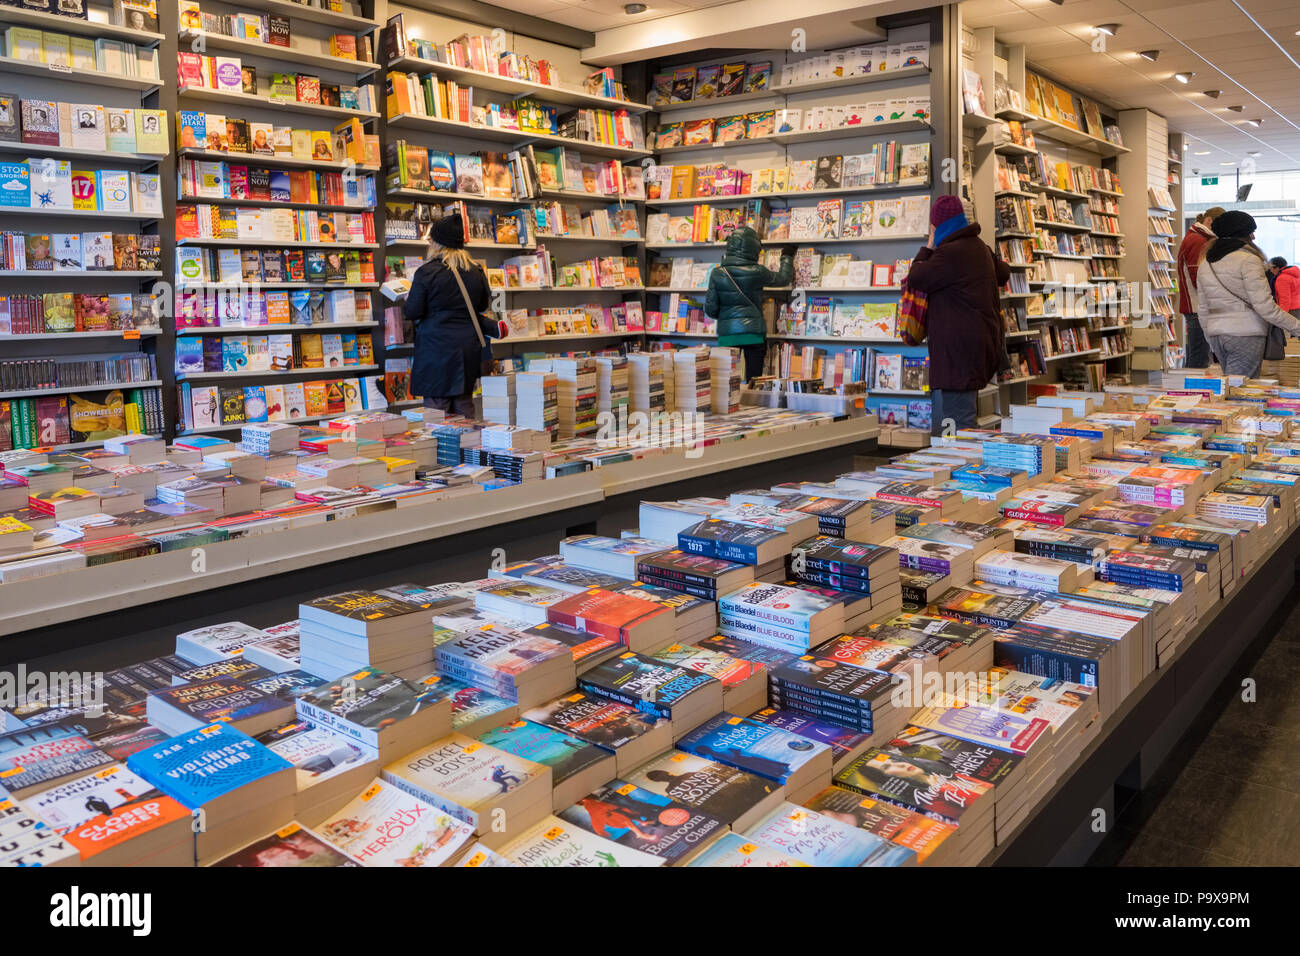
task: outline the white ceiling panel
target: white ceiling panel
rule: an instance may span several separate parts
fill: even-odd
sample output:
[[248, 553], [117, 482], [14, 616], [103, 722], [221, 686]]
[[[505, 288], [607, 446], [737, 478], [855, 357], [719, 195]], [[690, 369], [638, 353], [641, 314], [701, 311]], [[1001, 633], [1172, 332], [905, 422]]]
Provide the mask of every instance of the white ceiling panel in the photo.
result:
[[[1241, 158], [1247, 150], [1260, 150], [1260, 168], [1300, 168], [1300, 132], [1286, 120], [1300, 123], [1300, 26], [1300, 0], [1097, 0], [1069, 0], [1061, 6], [1046, 0], [1008, 0], [1020, 13], [1012, 17], [1004, 0], [978, 0], [961, 5], [963, 21], [972, 27], [994, 26], [999, 42], [1027, 45], [1027, 60], [1063, 82], [1118, 106], [1144, 106], [1168, 117], [1171, 129], [1201, 138], [1213, 155], [1197, 159], [1208, 169], [1219, 170], [1218, 162]], [[1106, 39], [1105, 53], [1090, 52], [1091, 27], [1109, 21], [1121, 25], [1117, 35]], [[1136, 57], [1136, 50], [1160, 49], [1159, 59], [1153, 64]], [[1171, 75], [1186, 70], [1195, 74], [1188, 85], [1178, 84]], [[1263, 116], [1266, 121], [1260, 128], [1244, 125], [1244, 119]], [[1217, 100], [1203, 96], [1202, 90], [1223, 89]], [[1224, 110], [1227, 105], [1242, 105], [1241, 114]]]

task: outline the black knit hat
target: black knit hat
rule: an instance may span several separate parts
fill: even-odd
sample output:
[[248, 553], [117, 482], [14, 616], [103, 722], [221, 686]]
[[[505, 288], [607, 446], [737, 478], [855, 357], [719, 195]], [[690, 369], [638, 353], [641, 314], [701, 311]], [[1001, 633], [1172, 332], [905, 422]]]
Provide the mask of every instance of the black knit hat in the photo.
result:
[[1210, 227], [1218, 238], [1229, 238], [1248, 239], [1256, 228], [1256, 220], [1245, 211], [1231, 210], [1216, 217]]
[[457, 249], [465, 248], [465, 235], [463, 221], [459, 214], [449, 214], [434, 221], [431, 230], [431, 240], [444, 248]]

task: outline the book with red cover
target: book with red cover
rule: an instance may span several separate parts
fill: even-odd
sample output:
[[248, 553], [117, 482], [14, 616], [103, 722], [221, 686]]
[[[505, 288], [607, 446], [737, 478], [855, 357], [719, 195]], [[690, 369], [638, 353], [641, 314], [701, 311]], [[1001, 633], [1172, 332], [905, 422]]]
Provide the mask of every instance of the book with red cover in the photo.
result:
[[668, 610], [638, 598], [598, 588], [594, 588], [571, 596], [547, 608], [548, 620], [552, 623], [563, 624], [586, 632], [616, 639], [634, 652], [660, 647], [672, 640], [675, 628], [675, 615]]

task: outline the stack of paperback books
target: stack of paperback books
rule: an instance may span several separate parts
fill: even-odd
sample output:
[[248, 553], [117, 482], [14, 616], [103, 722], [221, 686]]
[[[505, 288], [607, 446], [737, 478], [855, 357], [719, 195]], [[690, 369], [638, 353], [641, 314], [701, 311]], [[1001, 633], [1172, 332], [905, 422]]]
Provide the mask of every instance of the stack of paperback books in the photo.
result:
[[301, 605], [299, 609], [302, 669], [326, 679], [331, 679], [355, 669], [370, 666], [396, 672], [423, 668], [426, 673], [433, 661], [433, 649], [429, 640], [430, 622], [435, 611], [434, 601], [413, 602], [364, 590], [356, 590], [325, 596]]

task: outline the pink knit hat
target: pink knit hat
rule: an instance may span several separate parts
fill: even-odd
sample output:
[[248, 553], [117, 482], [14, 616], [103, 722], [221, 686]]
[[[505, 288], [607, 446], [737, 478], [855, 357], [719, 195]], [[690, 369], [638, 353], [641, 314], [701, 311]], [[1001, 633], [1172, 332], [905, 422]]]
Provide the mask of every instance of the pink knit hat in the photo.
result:
[[955, 216], [965, 217], [964, 207], [960, 198], [954, 195], [942, 195], [933, 203], [930, 218], [930, 225], [938, 226]]

